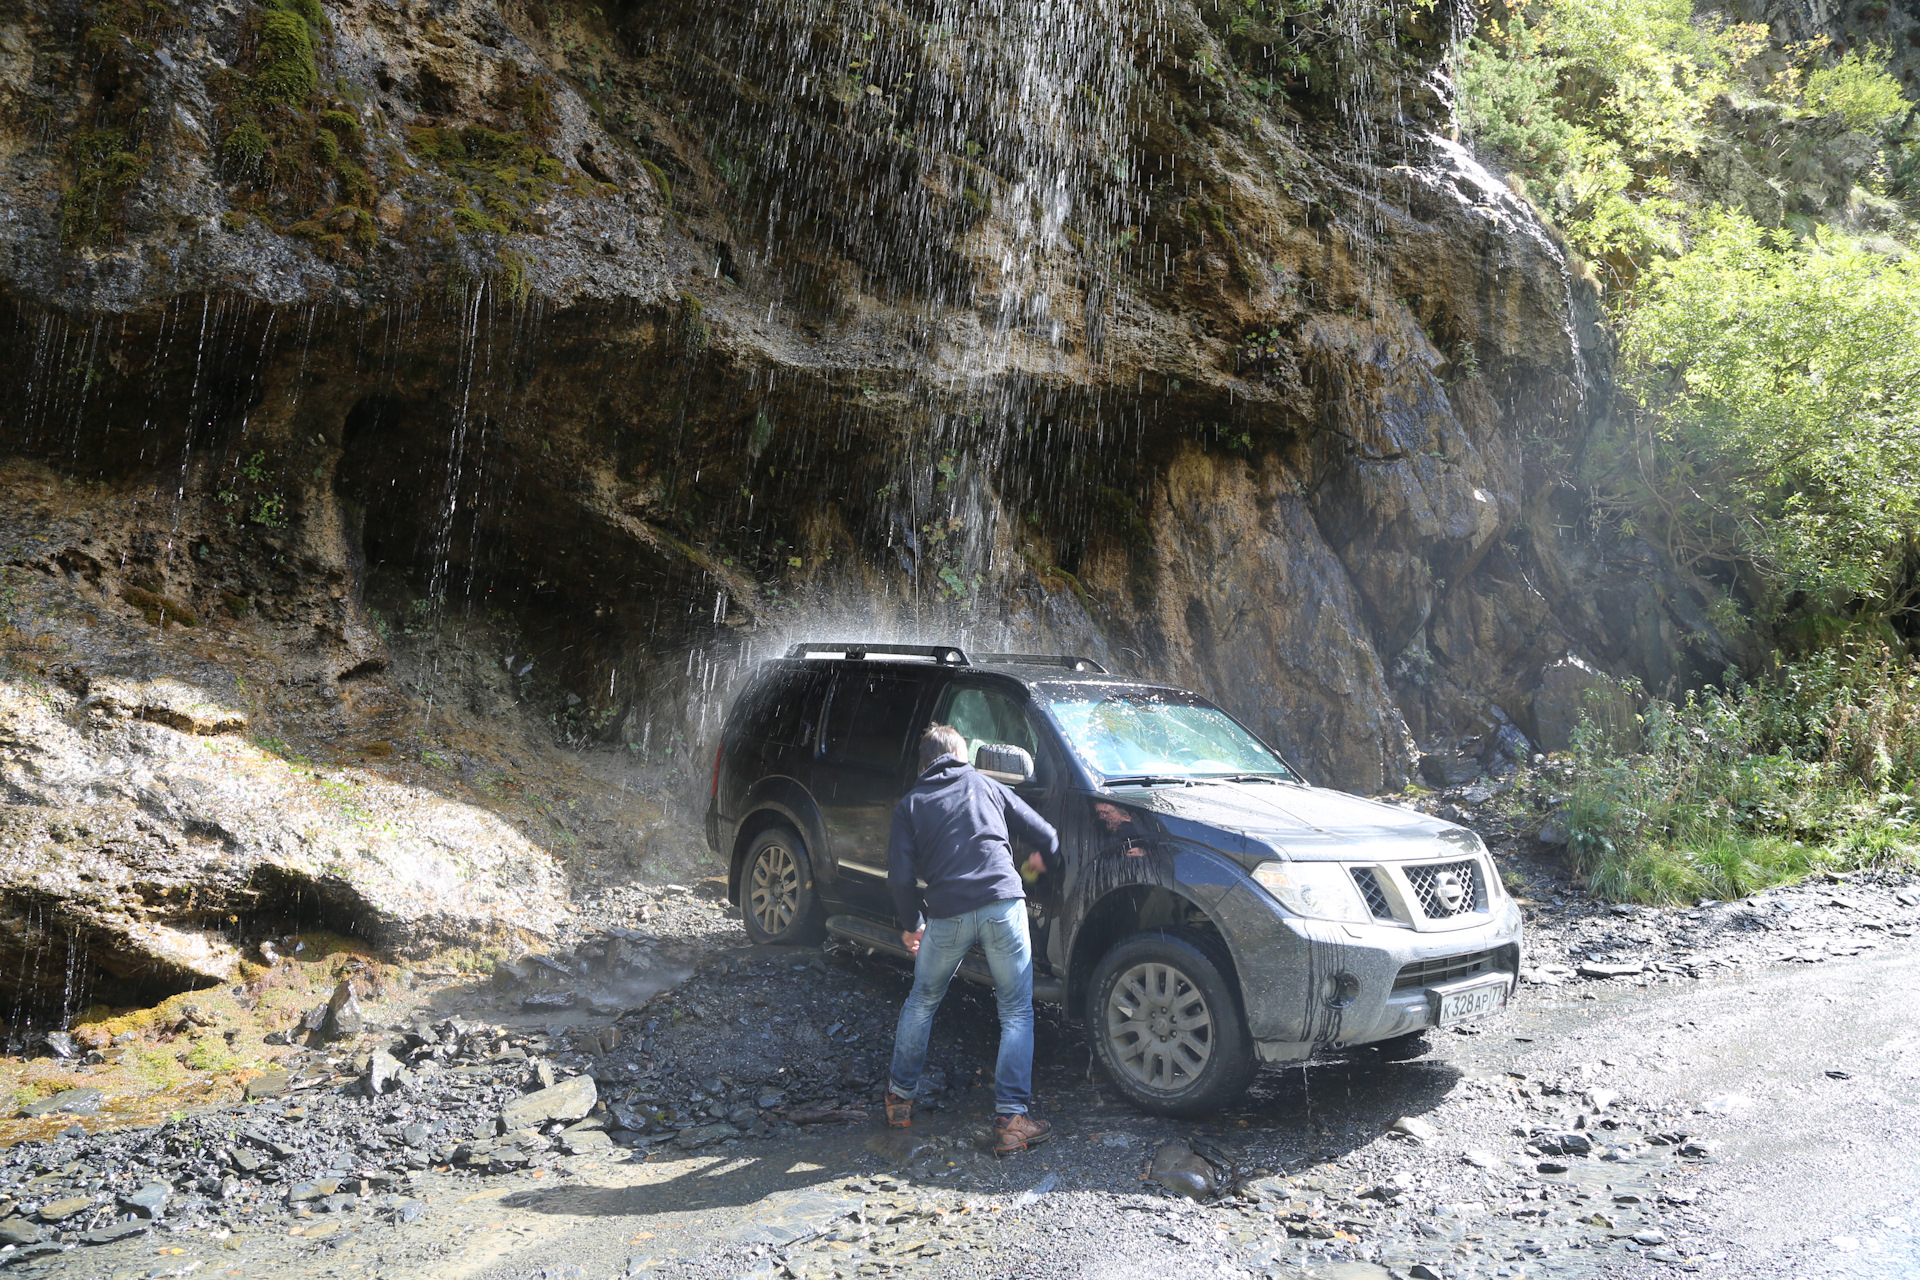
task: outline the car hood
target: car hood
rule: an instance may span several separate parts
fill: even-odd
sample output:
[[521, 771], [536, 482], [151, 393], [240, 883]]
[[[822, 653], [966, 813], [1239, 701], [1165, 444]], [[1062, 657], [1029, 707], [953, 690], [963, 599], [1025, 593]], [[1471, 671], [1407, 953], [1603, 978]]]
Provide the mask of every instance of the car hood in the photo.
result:
[[1270, 858], [1276, 853], [1298, 860], [1376, 861], [1452, 855], [1479, 850], [1478, 838], [1464, 828], [1414, 811], [1329, 789], [1258, 782], [1199, 782], [1119, 791], [1114, 797], [1159, 820], [1168, 835], [1245, 858]]

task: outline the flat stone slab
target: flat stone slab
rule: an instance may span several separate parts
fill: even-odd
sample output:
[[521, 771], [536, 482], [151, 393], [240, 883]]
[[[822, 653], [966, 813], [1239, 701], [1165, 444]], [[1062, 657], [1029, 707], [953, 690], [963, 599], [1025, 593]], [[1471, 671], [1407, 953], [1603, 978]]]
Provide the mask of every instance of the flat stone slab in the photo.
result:
[[254, 1100], [276, 1097], [285, 1092], [289, 1086], [291, 1078], [290, 1073], [284, 1070], [275, 1069], [266, 1071], [248, 1081], [245, 1087], [244, 1094], [247, 1099]]
[[596, 1152], [610, 1150], [614, 1144], [605, 1132], [598, 1130], [583, 1130], [562, 1135], [560, 1140], [568, 1153], [576, 1156]]
[[1587, 962], [1578, 965], [1578, 974], [1590, 978], [1605, 979], [1639, 975], [1646, 972], [1647, 965], [1639, 963], [1609, 963]]
[[38, 1212], [40, 1220], [47, 1223], [61, 1222], [95, 1207], [97, 1203], [91, 1196], [76, 1196], [52, 1200], [42, 1205]]
[[790, 1193], [780, 1193], [769, 1197], [741, 1216], [745, 1219], [724, 1233], [726, 1239], [743, 1245], [762, 1244], [780, 1248], [825, 1232], [838, 1220], [862, 1204], [860, 1197], [809, 1189]]
[[105, 1097], [104, 1091], [96, 1088], [84, 1087], [64, 1091], [47, 1098], [28, 1103], [21, 1107], [19, 1115], [26, 1118], [39, 1118], [54, 1114], [90, 1114], [96, 1110]]
[[597, 1100], [597, 1086], [591, 1076], [579, 1075], [517, 1098], [502, 1107], [500, 1119], [500, 1131], [505, 1133], [539, 1125], [551, 1120], [573, 1121], [586, 1117]]
[[81, 1243], [94, 1246], [110, 1244], [148, 1233], [152, 1228], [145, 1222], [131, 1221], [111, 1225], [83, 1233], [78, 1237]]

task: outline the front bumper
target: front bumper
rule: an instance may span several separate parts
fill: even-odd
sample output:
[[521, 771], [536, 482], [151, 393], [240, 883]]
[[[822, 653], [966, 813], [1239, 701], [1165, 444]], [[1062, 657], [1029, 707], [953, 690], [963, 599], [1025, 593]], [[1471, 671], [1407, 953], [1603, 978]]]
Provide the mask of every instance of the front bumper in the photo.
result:
[[1359, 1045], [1417, 1032], [1438, 1022], [1439, 1004], [1435, 989], [1453, 989], [1463, 982], [1505, 975], [1509, 997], [1520, 967], [1523, 931], [1519, 908], [1503, 894], [1477, 922], [1439, 932], [1423, 932], [1389, 924], [1346, 924], [1302, 919], [1285, 913], [1265, 892], [1245, 881], [1223, 894], [1215, 909], [1238, 968], [1248, 1029], [1264, 1061], [1302, 1060], [1318, 1049]]

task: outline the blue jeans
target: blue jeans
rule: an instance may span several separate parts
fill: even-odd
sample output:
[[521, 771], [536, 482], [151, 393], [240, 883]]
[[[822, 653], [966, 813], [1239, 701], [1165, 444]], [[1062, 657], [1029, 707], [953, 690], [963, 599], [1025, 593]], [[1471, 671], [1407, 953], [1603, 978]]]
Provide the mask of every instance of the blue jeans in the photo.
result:
[[996, 1112], [1003, 1115], [1026, 1113], [1031, 1096], [1034, 1023], [1032, 1004], [1033, 971], [1025, 900], [1014, 899], [996, 902], [950, 918], [928, 919], [916, 960], [914, 984], [899, 1017], [889, 1085], [895, 1095], [912, 1098], [924, 1068], [933, 1016], [963, 958], [976, 942], [982, 947], [995, 983], [1001, 1031], [995, 1077]]

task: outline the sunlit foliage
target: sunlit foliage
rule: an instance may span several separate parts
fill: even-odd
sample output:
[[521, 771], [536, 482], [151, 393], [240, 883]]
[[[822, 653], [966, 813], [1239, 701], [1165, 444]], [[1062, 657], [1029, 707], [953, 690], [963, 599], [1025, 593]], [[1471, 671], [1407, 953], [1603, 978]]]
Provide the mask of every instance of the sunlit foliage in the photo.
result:
[[1511, 165], [1529, 194], [1567, 233], [1585, 256], [1605, 263], [1617, 281], [1627, 282], [1652, 259], [1681, 249], [1685, 210], [1672, 196], [1672, 164], [1697, 152], [1707, 136], [1709, 108], [1716, 97], [1731, 90], [1742, 67], [1765, 42], [1764, 28], [1695, 18], [1687, 0], [1535, 0], [1516, 6], [1506, 23], [1469, 42], [1460, 60], [1459, 105], [1463, 123], [1477, 142]]
[[1885, 614], [1914, 606], [1909, 560], [1920, 523], [1920, 264], [1867, 251], [1851, 238], [1829, 233], [1801, 242], [1733, 215], [1712, 214], [1687, 252], [1652, 269], [1626, 327], [1624, 349], [1638, 373], [1636, 389], [1665, 461], [1653, 476], [1689, 545], [1726, 560], [1744, 559], [1762, 568], [1773, 605], [1794, 594], [1830, 607], [1854, 598]]

